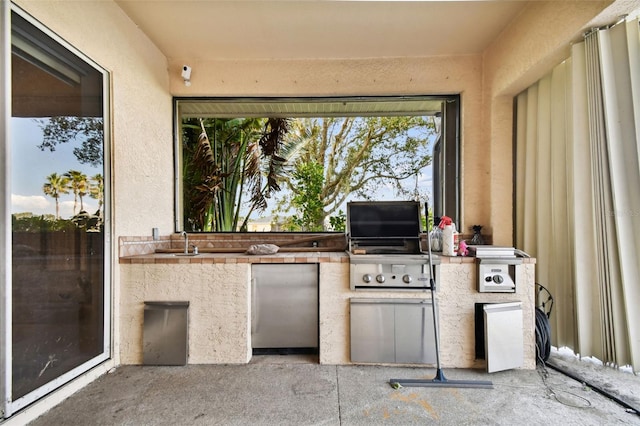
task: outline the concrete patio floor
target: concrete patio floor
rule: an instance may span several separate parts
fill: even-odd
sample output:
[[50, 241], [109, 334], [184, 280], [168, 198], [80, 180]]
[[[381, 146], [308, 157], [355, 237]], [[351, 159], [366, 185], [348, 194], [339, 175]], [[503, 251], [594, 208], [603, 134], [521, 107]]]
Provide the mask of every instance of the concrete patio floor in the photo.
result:
[[[476, 370], [444, 369], [447, 379], [476, 380], [492, 380], [494, 389], [413, 387], [394, 389], [388, 383], [390, 378], [399, 379], [433, 378], [435, 370], [430, 368], [319, 365], [308, 357], [286, 356], [255, 356], [248, 365], [190, 365], [183, 367], [123, 366], [97, 380], [31, 423], [32, 426], [67, 425], [354, 425], [389, 424], [405, 425], [420, 424], [467, 425], [598, 425], [621, 424], [640, 425], [640, 414], [603, 396], [586, 385], [550, 368], [534, 370], [513, 370], [490, 374]], [[640, 411], [640, 377], [610, 368], [595, 365], [554, 353], [550, 362], [568, 369], [586, 380], [615, 393]]]

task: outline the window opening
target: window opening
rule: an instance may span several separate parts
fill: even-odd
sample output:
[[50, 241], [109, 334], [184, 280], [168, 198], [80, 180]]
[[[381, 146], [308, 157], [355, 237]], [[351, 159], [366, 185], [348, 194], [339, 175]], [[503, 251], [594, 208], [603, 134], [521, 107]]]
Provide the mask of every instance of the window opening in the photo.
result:
[[[177, 200], [176, 229], [191, 232], [344, 232], [346, 202], [353, 200], [415, 200], [428, 203], [431, 211], [436, 207], [438, 216], [445, 208], [453, 210], [448, 215], [457, 218], [457, 178], [449, 181], [449, 175], [457, 172], [458, 133], [457, 96], [445, 97], [290, 99], [176, 99], [178, 145], [176, 149]], [[443, 124], [443, 117], [447, 117], [452, 124]], [[453, 198], [453, 203], [444, 201], [447, 195]]]

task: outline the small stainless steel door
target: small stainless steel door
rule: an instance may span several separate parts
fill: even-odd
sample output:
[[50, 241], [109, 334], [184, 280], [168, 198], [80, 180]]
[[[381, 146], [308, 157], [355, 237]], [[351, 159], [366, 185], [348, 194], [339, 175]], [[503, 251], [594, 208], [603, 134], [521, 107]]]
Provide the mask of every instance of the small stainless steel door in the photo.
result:
[[363, 301], [356, 301], [352, 298], [350, 311], [351, 325], [351, 360], [355, 362], [395, 362], [395, 340], [394, 305], [386, 303], [379, 303]]
[[253, 264], [252, 269], [252, 326], [251, 335], [253, 348], [318, 348], [318, 264]]
[[488, 304], [484, 305], [485, 335], [485, 349], [487, 364], [487, 369], [488, 373], [522, 367], [524, 363], [524, 348], [523, 325], [522, 302], [511, 302], [509, 303], [502, 303]]
[[188, 353], [188, 312], [189, 302], [163, 302], [147, 301], [144, 307], [143, 352], [143, 365], [186, 365]]

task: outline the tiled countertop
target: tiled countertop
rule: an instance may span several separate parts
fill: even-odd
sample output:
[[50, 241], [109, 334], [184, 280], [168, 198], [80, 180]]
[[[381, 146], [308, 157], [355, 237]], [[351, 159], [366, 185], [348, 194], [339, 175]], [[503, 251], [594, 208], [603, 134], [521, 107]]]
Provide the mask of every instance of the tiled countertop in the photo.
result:
[[343, 251], [339, 252], [323, 252], [311, 250], [307, 252], [283, 252], [267, 255], [250, 255], [242, 253], [202, 253], [195, 256], [181, 256], [174, 253], [156, 253], [140, 255], [120, 257], [120, 264], [190, 264], [239, 263], [323, 263], [327, 262], [340, 263], [349, 263], [349, 257], [347, 253]]

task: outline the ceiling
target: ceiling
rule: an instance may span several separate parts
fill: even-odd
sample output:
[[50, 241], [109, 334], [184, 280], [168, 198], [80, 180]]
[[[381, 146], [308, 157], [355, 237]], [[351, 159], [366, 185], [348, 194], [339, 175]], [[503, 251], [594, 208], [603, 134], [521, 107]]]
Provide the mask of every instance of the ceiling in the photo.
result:
[[169, 60], [176, 59], [200, 60], [213, 59], [251, 60], [274, 59], [412, 57], [448, 55], [467, 55], [481, 53], [522, 10], [528, 2], [520, 0], [424, 1], [352, 1], [306, 0], [291, 1], [275, 0], [115, 0], [130, 18], [155, 44]]

